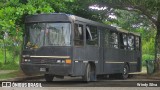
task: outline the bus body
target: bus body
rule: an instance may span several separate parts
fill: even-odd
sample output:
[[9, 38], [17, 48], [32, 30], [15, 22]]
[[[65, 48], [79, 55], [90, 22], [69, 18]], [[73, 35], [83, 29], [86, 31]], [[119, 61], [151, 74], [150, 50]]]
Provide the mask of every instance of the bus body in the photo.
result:
[[73, 15], [56, 13], [54, 14], [42, 14], [27, 16], [25, 19], [25, 24], [24, 41], [20, 64], [22, 69], [24, 73], [29, 74], [44, 74], [46, 81], [52, 81], [54, 76], [82, 76], [84, 81], [96, 81], [96, 75], [117, 74], [123, 78], [128, 78], [128, 73], [135, 72], [141, 72], [141, 39], [139, 34], [134, 33], [123, 30], [107, 25], [102, 24], [97, 22], [86, 19]]

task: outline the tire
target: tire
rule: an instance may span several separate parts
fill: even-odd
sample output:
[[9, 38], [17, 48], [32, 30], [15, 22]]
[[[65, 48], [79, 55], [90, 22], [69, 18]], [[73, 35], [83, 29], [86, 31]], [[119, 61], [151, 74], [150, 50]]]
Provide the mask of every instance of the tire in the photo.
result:
[[90, 79], [91, 77], [90, 81], [97, 81], [97, 77], [95, 67], [92, 67], [91, 70], [90, 75], [91, 75]]
[[83, 79], [83, 81], [88, 82], [92, 81], [91, 80], [91, 68], [90, 64], [87, 64], [87, 65], [84, 76], [82, 77]]
[[49, 74], [45, 74], [44, 77], [47, 83], [48, 82], [52, 82], [54, 77], [53, 75]]
[[133, 74], [129, 74], [128, 78], [133, 78], [135, 76]]
[[123, 71], [120, 75], [120, 78], [123, 79], [127, 79], [129, 75], [128, 72], [129, 74], [129, 68], [127, 64], [125, 66], [124, 64]]

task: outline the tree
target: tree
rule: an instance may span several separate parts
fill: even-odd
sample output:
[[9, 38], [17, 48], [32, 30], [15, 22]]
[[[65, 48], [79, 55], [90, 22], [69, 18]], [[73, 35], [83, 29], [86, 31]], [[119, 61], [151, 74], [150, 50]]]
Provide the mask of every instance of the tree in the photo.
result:
[[154, 55], [155, 50], [154, 47], [154, 43], [155, 33], [156, 31], [154, 27], [150, 21], [145, 17], [141, 15], [140, 15], [136, 12], [132, 12], [124, 10], [120, 10], [114, 9], [112, 12], [112, 17], [106, 19], [105, 23], [113, 25], [117, 27], [119, 27], [132, 32], [136, 32], [141, 34], [142, 42], [142, 57], [143, 55], [143, 54]]
[[[12, 53], [13, 58], [13, 62], [15, 57], [18, 51], [18, 53], [20, 52], [19, 48], [21, 47], [17, 47], [17, 42], [19, 45], [22, 41], [22, 36], [24, 28], [24, 19], [26, 15], [49, 13], [60, 12], [72, 12], [72, 9], [68, 9], [69, 6], [72, 5], [72, 4], [74, 0], [0, 0], [0, 33], [4, 33], [5, 32], [9, 34], [9, 38], [6, 40], [4, 40], [4, 34], [0, 34], [0, 42], [2, 39], [4, 48], [5, 46], [4, 51], [5, 63], [7, 62], [6, 59], [6, 51]], [[10, 45], [6, 46], [6, 43]]]
[[49, 13], [54, 12], [54, 11], [53, 7], [52, 9], [49, 3], [44, 1], [45, 0], [28, 0], [28, 2], [24, 4], [19, 1], [21, 0], [4, 0], [0, 1], [0, 33], [3, 32], [9, 34], [7, 39], [4, 39], [4, 34], [0, 34], [1, 40], [3, 40], [4, 51], [5, 63], [7, 62], [6, 59], [6, 51], [10, 52], [13, 58], [13, 63], [14, 61], [15, 56], [19, 55], [20, 50], [18, 49], [21, 47], [17, 47], [17, 44], [21, 44], [18, 42], [21, 42], [22, 38], [22, 36], [24, 28], [24, 19], [23, 19], [26, 15], [40, 13]]
[[145, 17], [150, 21], [152, 22], [152, 24], [155, 28], [157, 32], [156, 31], [155, 44], [155, 58], [156, 64], [157, 68], [156, 66], [156, 72], [159, 69], [160, 65], [159, 61], [160, 57], [158, 57], [160, 54], [160, 1], [158, 0], [90, 0], [87, 2], [91, 2], [87, 4], [89, 5], [87, 6], [94, 5], [98, 5], [103, 7], [107, 6], [109, 8], [119, 9], [123, 10], [132, 11], [139, 13], [139, 15], [141, 15]]

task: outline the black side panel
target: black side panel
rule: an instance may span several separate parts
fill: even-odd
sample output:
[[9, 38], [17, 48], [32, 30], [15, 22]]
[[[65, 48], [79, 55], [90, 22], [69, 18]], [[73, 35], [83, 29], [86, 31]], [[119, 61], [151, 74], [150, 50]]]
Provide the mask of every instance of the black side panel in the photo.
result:
[[71, 22], [71, 19], [69, 18], [70, 17], [65, 14], [40, 14], [38, 15], [27, 16], [25, 20], [25, 23], [29, 23], [40, 22]]
[[132, 50], [127, 50], [126, 53], [127, 51], [126, 55], [127, 57], [126, 58], [129, 63], [129, 64], [130, 72], [132, 72], [136, 70], [136, 63], [130, 63], [131, 62], [137, 62], [137, 61], [135, 57], [135, 52]]
[[123, 69], [124, 63], [127, 63], [129, 65], [130, 71], [131, 72], [135, 72], [140, 71], [141, 65], [141, 55], [139, 51], [129, 50], [116, 49], [112, 48], [104, 48], [104, 72], [108, 74], [117, 73], [121, 73]]
[[85, 64], [86, 66], [89, 61], [96, 63], [94, 62], [99, 60], [99, 49], [97, 47], [91, 46], [86, 46], [85, 48], [83, 47], [74, 47], [73, 52], [74, 52], [73, 55], [74, 71], [73, 70], [74, 74], [75, 75], [76, 75], [80, 76], [84, 74], [85, 68]]
[[104, 48], [104, 72], [108, 74], [115, 73], [120, 73], [121, 71], [121, 69], [123, 65], [124, 60], [122, 59], [121, 58], [125, 55], [120, 56], [119, 52], [121, 52], [117, 49], [113, 48]]
[[73, 69], [74, 75], [73, 73], [74, 76], [79, 75], [77, 76], [82, 75], [83, 75], [83, 73], [85, 69], [84, 63], [83, 62], [85, 59], [85, 48], [83, 47], [74, 47], [73, 50], [73, 61], [74, 67], [73, 65], [74, 68]]
[[99, 60], [99, 50], [98, 46], [86, 46], [85, 52], [85, 56], [86, 60], [91, 61], [95, 61]]
[[85, 60], [85, 51], [84, 47], [74, 47], [73, 51], [74, 49], [73, 53], [74, 51], [73, 56], [74, 56], [73, 59], [76, 60]]
[[135, 70], [136, 72], [140, 72], [141, 70], [141, 65], [142, 67], [141, 63], [142, 64], [141, 60], [142, 56], [141, 58], [141, 52], [137, 50], [136, 52], [135, 50], [135, 59], [134, 59], [137, 63], [135, 65]]

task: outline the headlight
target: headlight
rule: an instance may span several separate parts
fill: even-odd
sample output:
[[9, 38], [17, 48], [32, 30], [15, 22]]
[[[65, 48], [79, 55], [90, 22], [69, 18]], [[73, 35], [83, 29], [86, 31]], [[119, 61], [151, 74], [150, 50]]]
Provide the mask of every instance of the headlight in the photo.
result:
[[62, 63], [65, 63], [65, 60], [62, 60]]
[[57, 60], [57, 63], [61, 63], [61, 60]]
[[29, 60], [25, 59], [23, 60], [26, 62]]
[[56, 64], [57, 63], [62, 63], [71, 64], [71, 59], [67, 59], [65, 60], [57, 60]]
[[66, 61], [64, 60], [57, 60], [56, 63], [66, 63]]
[[24, 59], [24, 62], [30, 62], [32, 60], [28, 59]]

